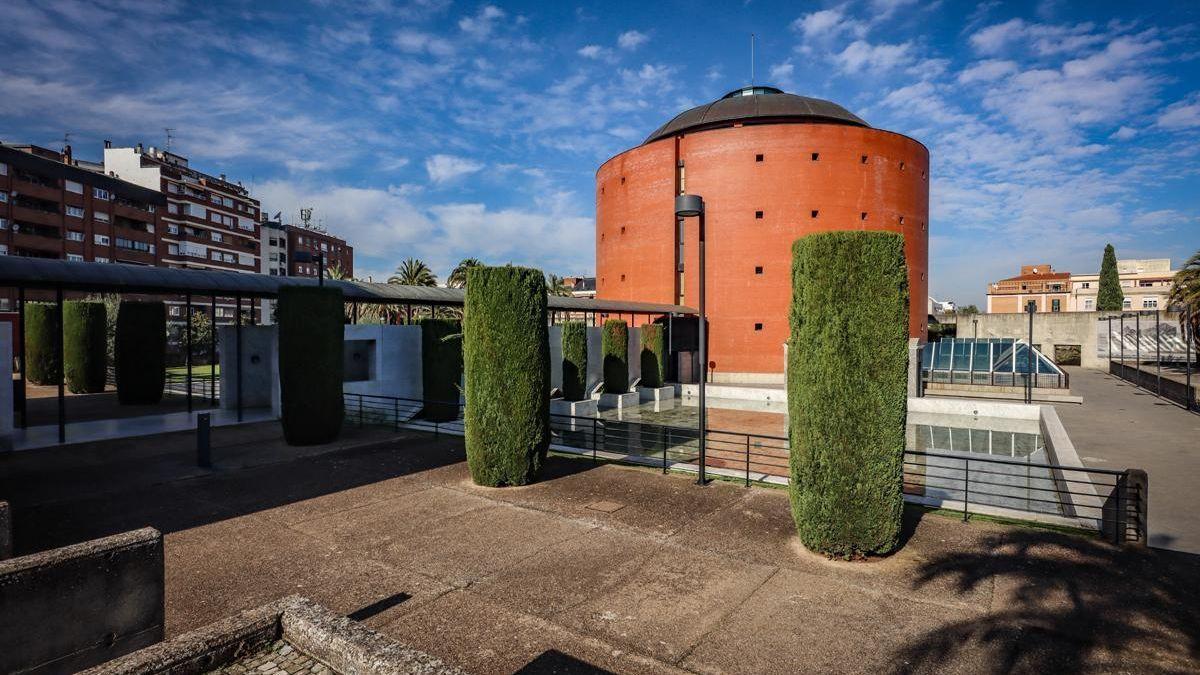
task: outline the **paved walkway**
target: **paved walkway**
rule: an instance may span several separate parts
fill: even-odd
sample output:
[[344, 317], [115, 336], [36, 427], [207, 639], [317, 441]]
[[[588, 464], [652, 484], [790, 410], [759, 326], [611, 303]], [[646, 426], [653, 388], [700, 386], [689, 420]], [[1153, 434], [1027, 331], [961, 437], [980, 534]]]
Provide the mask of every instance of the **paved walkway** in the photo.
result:
[[1078, 453], [1087, 466], [1111, 469], [1140, 468], [1148, 472], [1149, 480], [1149, 521], [1151, 545], [1200, 554], [1200, 416], [1101, 371], [1069, 367], [1072, 391], [1084, 396], [1083, 405], [1061, 404], [1055, 406]]
[[[469, 482], [460, 439], [403, 433], [387, 444], [214, 473], [105, 494], [72, 498], [74, 486], [55, 487], [55, 466], [37, 491], [13, 499], [19, 546], [30, 551], [150, 524], [166, 532], [167, 630], [171, 636], [292, 593], [300, 593], [410, 645], [478, 673], [555, 672], [696, 673], [1185, 671], [1200, 668], [1200, 558], [1174, 552], [1123, 550], [1089, 539], [910, 511], [902, 551], [886, 560], [864, 564], [834, 563], [798, 548], [785, 491], [717, 483], [701, 488], [685, 477], [552, 457], [541, 482], [523, 488], [486, 489]], [[91, 471], [98, 483], [110, 479], [102, 462]], [[179, 437], [162, 437], [167, 455]]]

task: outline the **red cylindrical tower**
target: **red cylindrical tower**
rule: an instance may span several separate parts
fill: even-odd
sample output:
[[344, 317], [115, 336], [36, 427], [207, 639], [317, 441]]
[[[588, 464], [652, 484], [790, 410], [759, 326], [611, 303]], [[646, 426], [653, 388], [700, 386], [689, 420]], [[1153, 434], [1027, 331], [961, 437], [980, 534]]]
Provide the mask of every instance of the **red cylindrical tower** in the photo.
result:
[[676, 220], [673, 197], [684, 192], [701, 195], [706, 200], [709, 349], [713, 381], [782, 382], [790, 297], [791, 243], [813, 232], [852, 229], [897, 231], [905, 235], [910, 287], [910, 336], [924, 336], [927, 332], [929, 155], [924, 145], [902, 134], [876, 129], [834, 103], [787, 94], [767, 86], [739, 89], [712, 103], [685, 111], [649, 136], [645, 143], [605, 161], [596, 174], [597, 298], [697, 304], [696, 219]]

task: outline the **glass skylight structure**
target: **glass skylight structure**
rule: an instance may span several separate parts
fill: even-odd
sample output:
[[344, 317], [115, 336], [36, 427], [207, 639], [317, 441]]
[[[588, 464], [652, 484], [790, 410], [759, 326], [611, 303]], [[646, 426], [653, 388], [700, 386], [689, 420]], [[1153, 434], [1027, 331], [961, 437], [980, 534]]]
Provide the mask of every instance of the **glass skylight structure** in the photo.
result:
[[1066, 373], [1038, 350], [1011, 338], [992, 338], [972, 339], [944, 338], [940, 341], [927, 344], [922, 351], [922, 377], [925, 382], [1002, 386], [1024, 386], [1031, 376], [1035, 387], [1067, 388], [1068, 384]]

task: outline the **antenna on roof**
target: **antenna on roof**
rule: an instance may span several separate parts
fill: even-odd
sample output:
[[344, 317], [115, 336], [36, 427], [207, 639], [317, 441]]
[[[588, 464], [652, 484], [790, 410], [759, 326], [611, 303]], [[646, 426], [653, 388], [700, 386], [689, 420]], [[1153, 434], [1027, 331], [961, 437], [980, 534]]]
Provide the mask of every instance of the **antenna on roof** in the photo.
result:
[[756, 38], [754, 33], [750, 33], [750, 84], [752, 88], [755, 81], [755, 40]]
[[70, 146], [70, 140], [71, 132], [67, 131], [69, 132], [64, 132], [63, 141], [64, 149]]
[[164, 151], [169, 152], [171, 148], [174, 136], [173, 137], [173, 132], [176, 128], [164, 128], [165, 136], [165, 140]]
[[300, 220], [302, 221], [304, 229], [311, 229], [312, 211], [314, 210], [310, 207], [300, 209]]

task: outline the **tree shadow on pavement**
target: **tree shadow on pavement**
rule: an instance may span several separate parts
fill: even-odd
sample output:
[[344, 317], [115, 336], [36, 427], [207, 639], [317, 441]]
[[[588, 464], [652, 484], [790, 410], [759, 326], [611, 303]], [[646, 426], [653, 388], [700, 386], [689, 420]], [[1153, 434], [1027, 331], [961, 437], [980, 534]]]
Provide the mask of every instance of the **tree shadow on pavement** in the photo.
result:
[[947, 554], [930, 561], [914, 585], [918, 587], [940, 580], [955, 580], [960, 593], [991, 586], [994, 598], [988, 611], [921, 634], [893, 655], [894, 673], [909, 673], [967, 669], [974, 672], [1008, 673], [1013, 672], [1070, 673], [1098, 670], [1189, 670], [1200, 668], [1200, 556], [1167, 551], [1118, 548], [1097, 540], [1045, 531], [1019, 529], [988, 536], [976, 550]]

